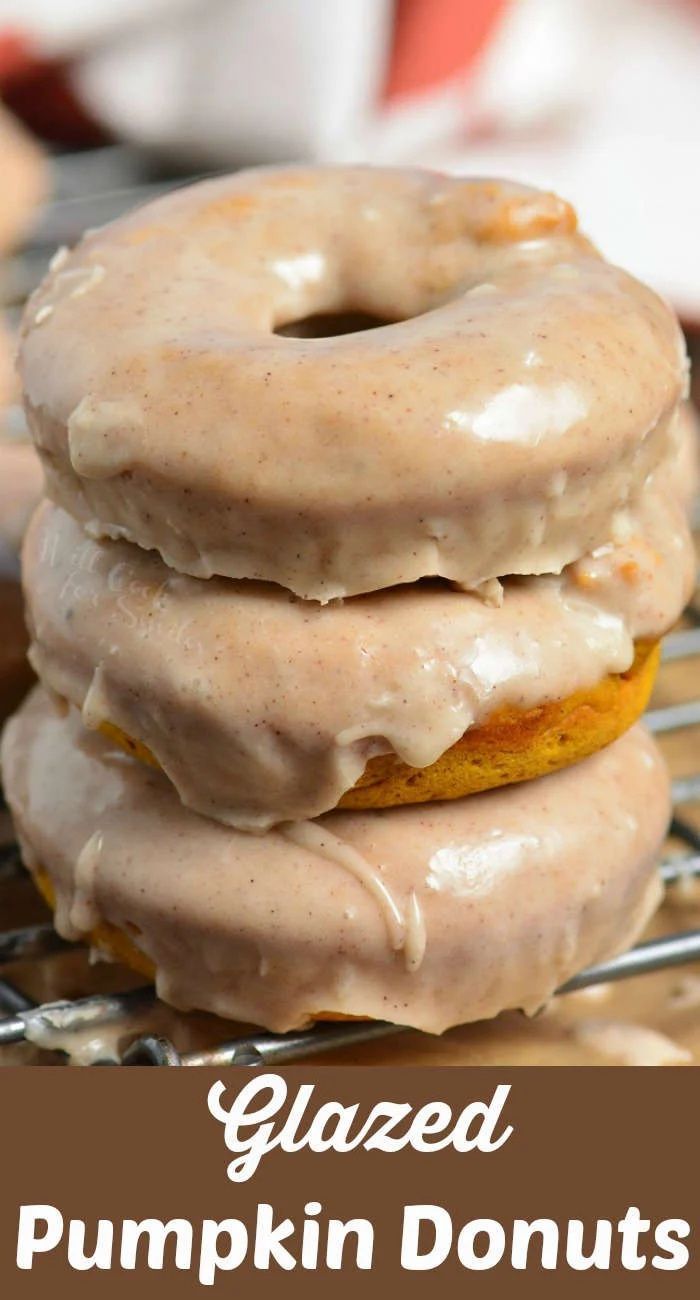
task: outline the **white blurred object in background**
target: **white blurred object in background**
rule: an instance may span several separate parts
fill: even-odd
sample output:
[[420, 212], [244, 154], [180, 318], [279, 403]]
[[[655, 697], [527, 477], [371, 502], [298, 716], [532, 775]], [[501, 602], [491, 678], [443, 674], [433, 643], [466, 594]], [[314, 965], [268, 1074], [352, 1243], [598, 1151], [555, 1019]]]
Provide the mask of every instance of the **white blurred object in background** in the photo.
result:
[[45, 56], [71, 60], [72, 83], [86, 107], [116, 135], [208, 166], [287, 159], [413, 161], [460, 171], [508, 175], [559, 190], [577, 204], [584, 225], [609, 256], [658, 286], [687, 318], [700, 321], [700, 257], [697, 234], [700, 207], [700, 0], [395, 0], [140, 0], [0, 0], [0, 28], [17, 30]]
[[[434, 150], [430, 161], [449, 170], [502, 174], [559, 191], [575, 204], [584, 226], [611, 259], [658, 287], [688, 322], [700, 325], [700, 4], [679, 0], [577, 0], [527, 0], [512, 7], [511, 16], [487, 52], [477, 77], [479, 94], [489, 103], [498, 128], [488, 140]], [[545, 73], [556, 62], [557, 73]]]

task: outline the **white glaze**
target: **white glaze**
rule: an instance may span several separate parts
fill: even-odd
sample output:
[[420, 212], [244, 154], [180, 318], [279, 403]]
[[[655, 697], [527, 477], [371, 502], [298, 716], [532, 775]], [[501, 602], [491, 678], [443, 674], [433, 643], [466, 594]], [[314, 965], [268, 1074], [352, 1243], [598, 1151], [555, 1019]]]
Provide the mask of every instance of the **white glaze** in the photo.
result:
[[[458, 179], [416, 170], [348, 168], [262, 169], [181, 189], [88, 236], [48, 277], [27, 308], [20, 358], [29, 422], [44, 459], [50, 493], [97, 535], [125, 538], [158, 550], [173, 568], [205, 578], [213, 574], [275, 581], [301, 595], [326, 600], [440, 574], [472, 589], [503, 575], [556, 572], [606, 539], [613, 514], [638, 495], [649, 472], [671, 447], [670, 422], [687, 380], [682, 338], [671, 311], [653, 293], [605, 262], [576, 230], [573, 211], [557, 197], [502, 182]], [[370, 331], [322, 339], [277, 337], [275, 328], [311, 313], [365, 311], [395, 323]]]
[[457, 1022], [491, 1016], [509, 1005], [536, 1010], [571, 973], [622, 948], [634, 939], [660, 898], [660, 886], [654, 864], [669, 814], [669, 788], [656, 748], [639, 728], [582, 764], [545, 778], [458, 802], [362, 814], [330, 813], [316, 824], [381, 871], [387, 890], [405, 915], [416, 899], [423, 919], [422, 961], [407, 961], [388, 939], [386, 916], [374, 892], [345, 862], [303, 846], [274, 831], [262, 837], [243, 835], [184, 810], [164, 778], [111, 749], [104, 739], [85, 733], [75, 712], [60, 717], [42, 693], [37, 691], [6, 728], [2, 749], [3, 779], [27, 863], [48, 870], [59, 900], [58, 925], [75, 916], [76, 863], [85, 844], [99, 831], [102, 845], [91, 876], [91, 913], [128, 931], [155, 963], [160, 996], [180, 1007], [196, 1007], [284, 1030], [321, 1011], [386, 1018], [437, 1032]]
[[33, 666], [46, 684], [79, 707], [89, 728], [108, 720], [151, 750], [188, 807], [242, 829], [260, 831], [279, 821], [310, 818], [333, 808], [361, 775], [370, 756], [391, 751], [416, 768], [432, 763], [470, 728], [504, 705], [531, 708], [595, 685], [607, 674], [629, 669], [636, 639], [660, 637], [677, 618], [691, 590], [696, 562], [684, 512], [674, 499], [665, 466], [634, 512], [625, 516], [625, 541], [579, 561], [562, 575], [505, 582], [500, 606], [436, 585], [409, 586], [322, 607], [294, 599], [276, 586], [213, 579], [206, 583], [170, 572], [156, 556], [124, 543], [95, 543], [66, 513], [44, 504], [32, 524], [24, 549], [24, 576]]

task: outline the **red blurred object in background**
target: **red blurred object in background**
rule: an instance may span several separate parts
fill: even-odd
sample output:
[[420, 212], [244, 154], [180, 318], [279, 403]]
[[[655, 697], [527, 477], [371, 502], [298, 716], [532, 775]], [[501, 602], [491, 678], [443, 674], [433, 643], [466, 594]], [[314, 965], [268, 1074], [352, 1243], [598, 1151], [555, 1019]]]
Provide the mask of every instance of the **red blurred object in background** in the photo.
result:
[[[479, 56], [507, 5], [509, 0], [405, 0], [396, 0], [392, 34], [382, 101], [392, 105], [433, 89], [466, 73]], [[105, 132], [84, 107], [72, 89], [67, 65], [45, 60], [18, 29], [0, 27], [0, 96], [36, 135], [51, 143], [74, 147], [94, 145], [107, 139]]]
[[395, 15], [392, 47], [384, 97], [385, 101], [394, 101], [417, 94], [458, 76], [466, 71], [477, 58], [506, 7], [508, 0], [472, 0], [466, 5], [463, 0], [397, 0]]
[[87, 113], [73, 92], [64, 65], [43, 60], [33, 51], [30, 43], [18, 32], [12, 29], [0, 29], [0, 96], [11, 111], [21, 118], [33, 133], [49, 143], [72, 147], [88, 147], [104, 142], [106, 138], [104, 131]]

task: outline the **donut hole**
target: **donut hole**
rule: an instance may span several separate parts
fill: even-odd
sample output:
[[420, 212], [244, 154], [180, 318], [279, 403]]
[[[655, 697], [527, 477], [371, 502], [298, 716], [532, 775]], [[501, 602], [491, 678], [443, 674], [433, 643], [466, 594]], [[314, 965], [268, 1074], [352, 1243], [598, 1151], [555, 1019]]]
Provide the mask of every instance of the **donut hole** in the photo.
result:
[[368, 331], [396, 323], [393, 319], [386, 319], [366, 312], [349, 310], [337, 312], [313, 314], [278, 326], [274, 331], [276, 335], [289, 338], [318, 339], [341, 336]]

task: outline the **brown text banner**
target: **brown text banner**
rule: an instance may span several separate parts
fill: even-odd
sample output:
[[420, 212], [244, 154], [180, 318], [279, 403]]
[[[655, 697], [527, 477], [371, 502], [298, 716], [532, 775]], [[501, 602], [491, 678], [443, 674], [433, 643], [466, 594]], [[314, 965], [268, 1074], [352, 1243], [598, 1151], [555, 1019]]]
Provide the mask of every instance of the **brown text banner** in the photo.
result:
[[259, 1297], [328, 1296], [385, 1295], [392, 1285], [408, 1300], [432, 1285], [441, 1296], [469, 1294], [498, 1297], [540, 1295], [688, 1296], [697, 1294], [700, 1266], [695, 1238], [698, 1216], [698, 1076], [694, 1070], [294, 1068], [281, 1071], [7, 1069], [1, 1072], [3, 1175], [0, 1196], [0, 1295], [11, 1297], [124, 1297], [129, 1286], [154, 1298], [237, 1293]]

